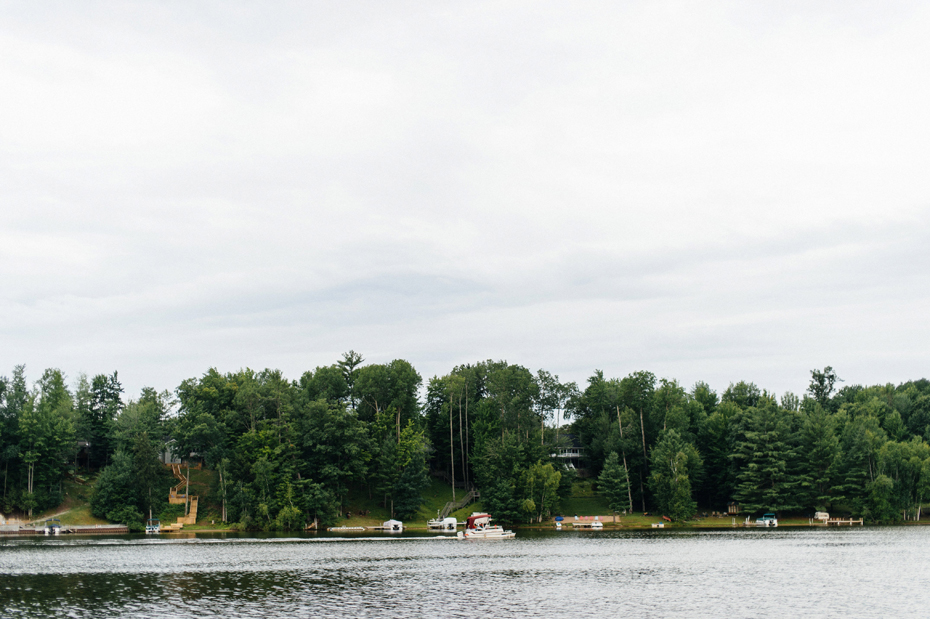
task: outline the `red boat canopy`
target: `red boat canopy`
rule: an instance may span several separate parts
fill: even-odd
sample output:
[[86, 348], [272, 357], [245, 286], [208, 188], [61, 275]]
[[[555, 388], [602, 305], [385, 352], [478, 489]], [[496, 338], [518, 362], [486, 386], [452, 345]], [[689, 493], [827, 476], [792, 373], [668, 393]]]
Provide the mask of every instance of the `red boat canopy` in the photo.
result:
[[479, 527], [487, 526], [490, 522], [491, 516], [485, 513], [477, 513], [468, 517], [466, 521], [466, 529], [473, 529]]

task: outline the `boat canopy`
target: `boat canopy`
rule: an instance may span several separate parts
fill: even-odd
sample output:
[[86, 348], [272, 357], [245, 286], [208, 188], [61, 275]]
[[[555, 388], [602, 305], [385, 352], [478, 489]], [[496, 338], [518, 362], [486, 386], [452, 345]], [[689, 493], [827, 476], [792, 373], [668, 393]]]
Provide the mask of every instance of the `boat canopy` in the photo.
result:
[[466, 529], [473, 529], [479, 527], [487, 526], [491, 520], [490, 514], [475, 512], [466, 519]]

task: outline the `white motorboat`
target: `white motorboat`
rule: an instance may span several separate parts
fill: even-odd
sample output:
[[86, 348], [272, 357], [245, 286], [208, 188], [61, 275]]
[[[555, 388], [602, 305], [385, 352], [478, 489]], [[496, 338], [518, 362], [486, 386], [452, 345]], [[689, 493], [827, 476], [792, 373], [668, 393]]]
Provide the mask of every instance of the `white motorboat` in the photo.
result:
[[44, 535], [59, 535], [61, 532], [61, 524], [58, 518], [46, 520], [44, 528]]
[[146, 534], [160, 534], [160, 521], [157, 519], [153, 519], [151, 518], [147, 521], [145, 530]]
[[766, 513], [760, 518], [756, 520], [756, 525], [762, 527], [778, 527], [778, 522], [775, 513]]
[[479, 527], [472, 529], [467, 529], [463, 532], [457, 532], [458, 539], [507, 539], [515, 537], [515, 533], [510, 530], [505, 530], [500, 526], [488, 526], [484, 527]]
[[466, 521], [464, 532], [457, 532], [458, 539], [507, 539], [515, 537], [515, 532], [508, 530], [504, 530], [501, 526], [490, 525], [491, 515], [484, 513], [474, 512]]

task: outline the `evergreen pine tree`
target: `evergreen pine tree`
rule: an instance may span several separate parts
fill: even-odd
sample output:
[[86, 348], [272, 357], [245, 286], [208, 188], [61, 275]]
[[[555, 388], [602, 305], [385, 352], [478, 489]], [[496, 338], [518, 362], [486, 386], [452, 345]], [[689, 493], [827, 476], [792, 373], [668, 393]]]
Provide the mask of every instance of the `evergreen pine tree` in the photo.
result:
[[798, 481], [794, 474], [798, 467], [796, 437], [792, 427], [791, 413], [779, 408], [772, 402], [757, 408], [747, 408], [737, 420], [736, 437], [732, 457], [736, 464], [736, 488], [735, 497], [747, 511], [772, 510], [791, 510], [800, 508], [797, 493]]
[[798, 477], [800, 501], [803, 507], [828, 509], [833, 498], [834, 480], [839, 459], [839, 440], [836, 434], [836, 423], [834, 417], [828, 413], [818, 404], [814, 404], [812, 409], [803, 422], [800, 439], [803, 457], [803, 470]]
[[605, 462], [604, 467], [598, 479], [599, 488], [606, 497], [610, 509], [617, 512], [624, 511], [633, 511], [629, 499], [629, 482], [628, 473], [620, 463], [618, 454], [612, 451]]

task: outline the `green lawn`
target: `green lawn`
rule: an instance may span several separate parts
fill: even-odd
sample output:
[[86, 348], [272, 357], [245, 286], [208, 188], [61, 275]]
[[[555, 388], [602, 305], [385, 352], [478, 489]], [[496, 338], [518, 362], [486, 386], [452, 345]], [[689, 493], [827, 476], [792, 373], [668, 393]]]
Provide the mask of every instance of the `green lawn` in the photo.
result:
[[91, 512], [89, 505], [85, 504], [74, 508], [63, 514], [59, 517], [63, 525], [84, 525], [107, 524], [107, 520], [95, 517]]
[[592, 516], [596, 515], [603, 516], [612, 514], [612, 510], [607, 506], [606, 501], [603, 497], [596, 496], [586, 497], [578, 497], [572, 496], [562, 501], [561, 510], [562, 515], [566, 517], [577, 515], [582, 516]]
[[[379, 525], [391, 517], [390, 506], [386, 507], [381, 506], [380, 498], [374, 495], [369, 499], [367, 488], [363, 487], [355, 487], [349, 493], [347, 512], [351, 513], [353, 517], [341, 519], [336, 526], [375, 526]], [[436, 478], [431, 477], [429, 484], [422, 493], [424, 501], [416, 517], [405, 521], [405, 526], [420, 527], [425, 528], [427, 521], [436, 517], [437, 511], [442, 509], [446, 503], [452, 500], [452, 486]], [[474, 503], [451, 515], [462, 521], [473, 511], [480, 509], [480, 503]], [[461, 489], [456, 489], [456, 499], [461, 499], [466, 492]], [[359, 516], [359, 511], [369, 511], [368, 516]]]
[[89, 499], [93, 493], [97, 478], [96, 474], [91, 476], [81, 476], [81, 480], [86, 483], [80, 484], [68, 478], [63, 481], [64, 500], [61, 505], [37, 515], [33, 520], [40, 523], [54, 514], [60, 514], [54, 517], [59, 518], [62, 524], [106, 524], [107, 520], [94, 517], [90, 510]]

